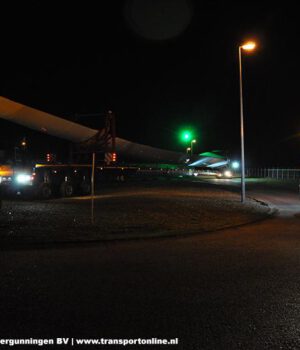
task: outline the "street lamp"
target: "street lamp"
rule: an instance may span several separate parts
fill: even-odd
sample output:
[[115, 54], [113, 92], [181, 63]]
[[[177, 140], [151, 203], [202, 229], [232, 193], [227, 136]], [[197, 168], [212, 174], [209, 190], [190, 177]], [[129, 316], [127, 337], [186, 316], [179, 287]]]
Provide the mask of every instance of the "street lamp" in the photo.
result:
[[191, 147], [188, 147], [186, 150], [187, 155], [189, 152], [190, 150], [191, 152]]
[[231, 165], [233, 169], [238, 169], [240, 164], [239, 163], [238, 161], [236, 161], [232, 162], [232, 165]]
[[243, 106], [243, 96], [242, 75], [242, 50], [249, 51], [250, 51], [254, 50], [256, 46], [255, 42], [251, 41], [239, 46], [239, 71], [240, 93], [240, 123], [241, 145], [241, 202], [245, 202], [245, 167], [244, 146], [244, 127]]
[[197, 142], [195, 139], [191, 141], [191, 146], [190, 148], [191, 152], [191, 156], [193, 153], [193, 144]]
[[24, 150], [27, 146], [27, 142], [25, 137], [24, 137], [21, 142], [21, 145]]

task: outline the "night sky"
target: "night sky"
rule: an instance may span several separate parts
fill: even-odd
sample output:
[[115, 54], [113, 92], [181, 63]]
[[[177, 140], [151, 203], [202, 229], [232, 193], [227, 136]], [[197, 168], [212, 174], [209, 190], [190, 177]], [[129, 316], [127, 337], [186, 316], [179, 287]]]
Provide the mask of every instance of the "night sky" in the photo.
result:
[[[1, 10], [1, 68], [0, 91], [2, 96], [57, 115], [72, 118], [74, 114], [104, 112], [111, 108], [116, 114], [118, 136], [137, 142], [182, 152], [185, 146], [178, 141], [178, 131], [184, 127], [194, 128], [198, 142], [196, 151], [227, 150], [233, 158], [239, 155], [239, 105], [238, 46], [249, 38], [257, 41], [258, 46], [255, 52], [243, 55], [246, 161], [248, 166], [300, 166], [300, 91], [299, 87], [300, 69], [298, 49], [299, 37], [299, 11], [284, 2], [279, 5], [269, 2], [241, 1], [237, 3], [228, 1], [156, 0], [135, 0], [123, 1], [112, 0], [108, 1], [63, 2], [45, 1], [9, 2]], [[42, 145], [42, 149], [51, 150], [53, 140], [0, 120], [2, 132], [0, 148], [9, 148], [23, 135], [28, 136], [32, 148]], [[63, 143], [56, 143], [56, 147], [63, 147]]]

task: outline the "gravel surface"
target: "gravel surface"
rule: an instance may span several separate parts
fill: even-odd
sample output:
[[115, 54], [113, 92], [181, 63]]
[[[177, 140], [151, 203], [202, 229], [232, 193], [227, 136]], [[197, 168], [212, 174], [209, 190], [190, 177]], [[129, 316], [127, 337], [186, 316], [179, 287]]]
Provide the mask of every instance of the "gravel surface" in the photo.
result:
[[239, 194], [212, 187], [204, 184], [181, 181], [173, 182], [165, 182], [153, 183], [133, 183], [114, 186], [98, 192], [94, 202], [94, 224], [91, 224], [91, 202], [89, 197], [76, 197], [65, 199], [59, 198], [46, 201], [17, 199], [4, 201], [0, 216], [0, 241], [9, 243], [32, 242], [44, 243], [49, 242], [93, 240], [104, 239], [141, 238], [149, 236], [171, 235], [206, 232], [250, 222], [264, 217], [269, 214], [269, 208], [253, 200], [249, 200], [245, 205], [241, 205]]

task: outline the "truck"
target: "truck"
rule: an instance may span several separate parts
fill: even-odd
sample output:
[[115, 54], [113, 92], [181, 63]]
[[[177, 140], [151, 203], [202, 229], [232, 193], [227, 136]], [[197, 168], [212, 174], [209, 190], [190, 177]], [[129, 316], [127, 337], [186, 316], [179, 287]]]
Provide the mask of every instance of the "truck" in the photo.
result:
[[[75, 195], [87, 195], [91, 193], [91, 183], [92, 165], [88, 164], [36, 164], [32, 167], [22, 167], [5, 165], [0, 167], [0, 188], [3, 195], [10, 195], [20, 194], [38, 198], [47, 199], [53, 196], [69, 197]], [[126, 177], [133, 175], [138, 169], [134, 167], [102, 166], [95, 166], [95, 183], [111, 181], [124, 181]]]
[[[119, 181], [138, 171], [138, 168], [127, 166], [120, 166], [120, 164], [171, 164], [177, 167], [185, 167], [191, 165], [186, 153], [162, 149], [130, 141], [116, 136], [114, 112], [108, 111], [96, 116], [100, 118], [104, 117], [104, 125], [97, 124], [96, 129], [78, 123], [67, 118], [62, 118], [40, 110], [33, 108], [0, 96], [0, 119], [17, 124], [43, 134], [66, 141], [70, 150], [69, 164], [51, 164], [57, 158], [49, 156], [48, 163], [40, 164], [36, 151], [34, 158], [37, 163], [24, 167], [28, 162], [28, 155], [29, 147], [24, 136], [21, 144], [17, 143], [15, 147], [14, 162], [18, 160], [17, 149], [22, 149], [23, 155], [20, 159], [20, 166], [14, 165], [0, 171], [0, 188], [6, 193], [27, 193], [42, 198], [48, 198], [54, 195], [69, 196], [76, 194], [87, 194], [91, 192], [92, 172], [95, 176], [94, 184], [101, 180]], [[97, 153], [97, 161], [101, 160], [106, 166], [96, 165], [93, 173], [91, 163], [95, 165], [94, 159]], [[213, 158], [213, 162], [221, 160]], [[118, 158], [118, 166], [116, 160], [116, 154]], [[62, 156], [61, 161], [66, 162]], [[195, 155], [193, 160], [199, 157]], [[143, 175], [142, 170], [138, 174]], [[92, 115], [81, 115], [87, 117]], [[153, 171], [151, 165], [149, 170]]]

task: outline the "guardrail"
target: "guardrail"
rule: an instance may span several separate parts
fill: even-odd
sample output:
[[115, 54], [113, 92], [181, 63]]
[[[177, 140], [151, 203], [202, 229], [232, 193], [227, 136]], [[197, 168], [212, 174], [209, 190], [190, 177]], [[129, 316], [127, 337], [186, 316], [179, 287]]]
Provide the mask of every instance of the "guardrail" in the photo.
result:
[[291, 169], [271, 168], [250, 168], [246, 169], [246, 176], [251, 177], [271, 178], [281, 180], [300, 180], [300, 169]]

